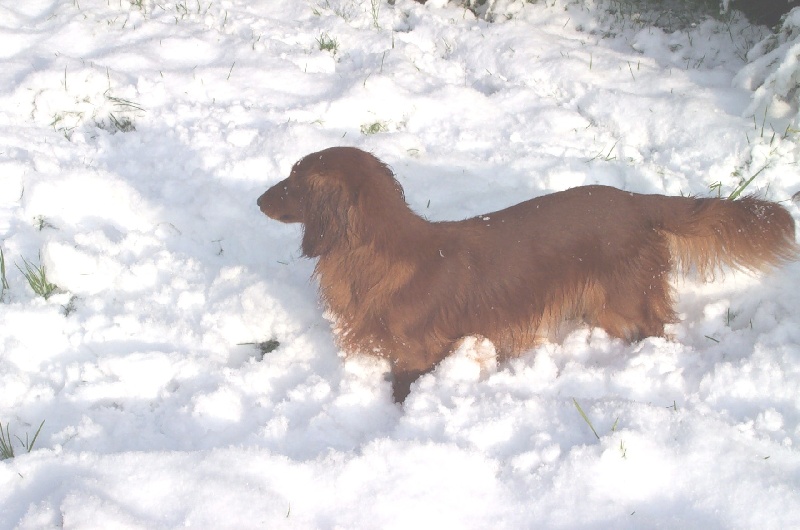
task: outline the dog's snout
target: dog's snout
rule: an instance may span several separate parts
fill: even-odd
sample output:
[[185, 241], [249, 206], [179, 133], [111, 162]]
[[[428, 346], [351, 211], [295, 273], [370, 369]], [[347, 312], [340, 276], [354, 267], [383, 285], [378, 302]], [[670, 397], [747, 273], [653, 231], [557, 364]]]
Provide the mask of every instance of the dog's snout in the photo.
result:
[[258, 199], [257, 203], [261, 211], [269, 217], [287, 223], [300, 222], [302, 217], [300, 202], [289, 194], [289, 187], [284, 183], [280, 183], [266, 190]]
[[269, 190], [268, 191], [263, 193], [257, 200], [257, 205], [260, 209], [262, 212], [267, 213], [268, 200], [268, 196]]

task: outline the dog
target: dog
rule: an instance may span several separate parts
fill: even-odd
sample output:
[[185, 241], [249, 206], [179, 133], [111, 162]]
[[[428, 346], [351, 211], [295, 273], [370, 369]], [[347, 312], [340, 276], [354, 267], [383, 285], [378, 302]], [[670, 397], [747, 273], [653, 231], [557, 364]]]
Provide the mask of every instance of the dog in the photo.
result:
[[294, 165], [289, 177], [269, 189], [256, 201], [262, 212], [274, 220], [303, 224], [302, 255], [318, 259], [314, 270], [322, 298], [334, 320], [338, 343], [344, 351], [379, 355], [390, 361], [393, 398], [402, 404], [416, 378], [432, 370], [466, 336], [482, 336], [495, 344], [500, 362], [536, 345], [566, 320], [577, 319], [628, 342], [664, 334], [664, 325], [677, 321], [669, 277], [679, 264], [684, 271], [694, 270], [708, 279], [722, 266], [761, 272], [798, 258], [794, 220], [781, 205], [749, 196], [737, 200], [637, 194], [602, 185], [582, 186], [525, 201], [502, 210], [459, 221], [431, 222], [415, 214], [405, 202], [404, 192], [389, 167], [371, 154], [353, 147], [334, 147], [307, 155]]

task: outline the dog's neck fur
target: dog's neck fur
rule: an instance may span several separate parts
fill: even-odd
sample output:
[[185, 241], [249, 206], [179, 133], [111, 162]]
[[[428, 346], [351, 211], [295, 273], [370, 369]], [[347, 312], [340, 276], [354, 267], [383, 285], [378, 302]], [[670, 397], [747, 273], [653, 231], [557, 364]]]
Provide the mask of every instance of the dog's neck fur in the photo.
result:
[[405, 202], [398, 184], [397, 192], [390, 195], [390, 201], [385, 194], [382, 201], [370, 196], [368, 191], [358, 196], [360, 205], [348, 213], [346, 230], [350, 237], [341, 237], [325, 252], [320, 254], [315, 269], [322, 297], [335, 321], [340, 342], [345, 349], [363, 349], [364, 342], [369, 342], [375, 352], [395, 349], [397, 345], [388, 346], [386, 341], [392, 341], [393, 333], [384, 320], [382, 311], [393, 304], [388, 300], [401, 291], [420, 270], [418, 266], [421, 256], [438, 256], [436, 242], [441, 239], [438, 235], [437, 223], [432, 223], [417, 215]]
[[359, 187], [356, 203], [347, 213], [345, 226], [341, 228], [347, 232], [350, 237], [342, 239], [342, 244], [347, 245], [347, 250], [352, 251], [354, 245], [372, 248], [395, 259], [403, 259], [405, 254], [419, 254], [420, 245], [429, 244], [435, 237], [437, 230], [436, 223], [432, 223], [421, 217], [410, 208], [406, 202], [402, 188], [388, 167], [381, 164], [379, 171], [383, 173], [377, 180], [374, 174], [363, 177], [366, 184]]

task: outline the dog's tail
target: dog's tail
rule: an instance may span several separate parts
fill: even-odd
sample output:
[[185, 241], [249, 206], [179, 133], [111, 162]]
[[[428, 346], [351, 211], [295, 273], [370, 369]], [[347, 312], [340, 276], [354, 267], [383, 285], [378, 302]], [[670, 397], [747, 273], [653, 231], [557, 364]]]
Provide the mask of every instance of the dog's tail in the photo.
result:
[[667, 236], [673, 258], [678, 262], [685, 273], [693, 269], [706, 278], [711, 280], [721, 265], [753, 271], [765, 271], [799, 258], [800, 249], [795, 239], [795, 223], [789, 212], [781, 205], [749, 196], [736, 200], [710, 198], [668, 197], [651, 196], [654, 200], [650, 201], [650, 214], [658, 229]]

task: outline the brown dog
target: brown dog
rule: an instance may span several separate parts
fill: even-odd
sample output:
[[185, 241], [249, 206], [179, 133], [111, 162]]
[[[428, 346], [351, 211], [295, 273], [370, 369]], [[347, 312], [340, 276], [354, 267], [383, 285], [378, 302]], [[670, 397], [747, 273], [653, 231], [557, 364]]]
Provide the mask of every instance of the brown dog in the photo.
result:
[[668, 277], [677, 262], [708, 277], [721, 265], [760, 271], [798, 257], [793, 218], [781, 205], [749, 197], [738, 200], [636, 194], [604, 186], [584, 186], [529, 200], [503, 210], [456, 222], [430, 222], [416, 215], [406, 204], [403, 191], [390, 169], [373, 155], [354, 148], [336, 147], [308, 155], [294, 165], [288, 178], [269, 189], [257, 200], [260, 208], [268, 217], [289, 223], [303, 223], [302, 253], [319, 259], [315, 269], [324, 301], [335, 317], [342, 349], [380, 355], [391, 361], [394, 397], [399, 403], [408, 395], [411, 383], [448, 355], [460, 338], [478, 334], [493, 341], [501, 360], [531, 347], [565, 319], [578, 318], [615, 336], [630, 341], [664, 334], [664, 325], [676, 320]]

